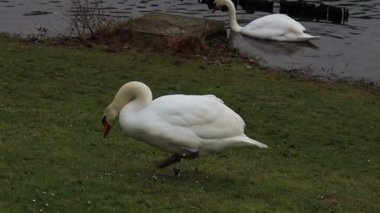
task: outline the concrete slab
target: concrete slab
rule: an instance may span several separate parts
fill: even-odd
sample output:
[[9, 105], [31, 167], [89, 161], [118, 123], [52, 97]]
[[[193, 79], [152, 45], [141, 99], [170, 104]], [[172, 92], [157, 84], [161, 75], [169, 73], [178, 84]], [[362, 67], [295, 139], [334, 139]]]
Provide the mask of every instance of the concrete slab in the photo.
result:
[[131, 33], [139, 33], [170, 37], [195, 37], [204, 38], [213, 34], [220, 33], [226, 33], [224, 22], [184, 16], [152, 12], [140, 18], [134, 19], [131, 20], [121, 26], [124, 31], [128, 31]]

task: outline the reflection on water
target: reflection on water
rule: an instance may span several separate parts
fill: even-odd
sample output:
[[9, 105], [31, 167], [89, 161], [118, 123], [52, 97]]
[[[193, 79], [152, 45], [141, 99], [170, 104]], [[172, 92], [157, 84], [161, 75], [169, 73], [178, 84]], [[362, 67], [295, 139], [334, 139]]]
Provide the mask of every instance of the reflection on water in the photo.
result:
[[[245, 54], [262, 59], [267, 65], [291, 69], [311, 69], [317, 75], [348, 77], [359, 79], [371, 80], [380, 86], [380, 62], [379, 58], [380, 52], [380, 0], [332, 0], [326, 1], [316, 1], [329, 5], [349, 8], [350, 16], [348, 23], [340, 25], [323, 22], [300, 22], [305, 26], [309, 33], [321, 36], [322, 38], [309, 44], [281, 43], [257, 40], [231, 34], [231, 45], [239, 49]], [[70, 0], [0, 0], [0, 31], [14, 33], [39, 33], [36, 29], [42, 26], [48, 29], [49, 34], [65, 33], [69, 25], [68, 11], [76, 9], [70, 7]], [[161, 1], [145, 0], [111, 0], [103, 2], [104, 12], [107, 16], [127, 19], [133, 17], [138, 17], [148, 12], [155, 11], [219, 20], [223, 20], [229, 27], [227, 12], [221, 12], [211, 13], [206, 4], [198, 4], [198, 0], [165, 0]], [[262, 12], [257, 12], [253, 14], [248, 14], [238, 6], [237, 17], [241, 25], [245, 25], [254, 19], [269, 14]], [[279, 0], [274, 0], [273, 12], [278, 13], [280, 9]]]

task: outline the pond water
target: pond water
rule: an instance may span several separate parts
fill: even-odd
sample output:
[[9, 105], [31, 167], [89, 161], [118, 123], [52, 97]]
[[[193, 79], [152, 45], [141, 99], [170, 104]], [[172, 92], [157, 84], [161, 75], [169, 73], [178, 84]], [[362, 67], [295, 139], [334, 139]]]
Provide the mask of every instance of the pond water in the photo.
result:
[[[230, 45], [245, 54], [255, 58], [261, 65], [292, 70], [301, 70], [310, 74], [332, 79], [345, 78], [370, 82], [380, 86], [380, 0], [368, 0], [364, 1], [358, 0], [322, 0], [316, 2], [322, 2], [328, 5], [344, 7], [349, 10], [350, 16], [347, 23], [341, 24], [335, 24], [327, 22], [300, 21], [310, 34], [322, 36], [320, 40], [316, 40], [309, 43], [282, 43], [252, 39], [236, 33], [231, 33], [230, 40]], [[15, 34], [33, 34], [38, 33], [37, 28], [41, 27], [48, 28], [48, 35], [66, 34], [71, 20], [68, 15], [71, 9], [71, 0], [0, 0], [0, 31]], [[216, 11], [213, 15], [206, 4], [199, 4], [197, 0], [109, 0], [102, 3], [107, 15], [126, 19], [139, 16], [154, 11], [225, 21], [227, 28], [229, 19], [227, 12]], [[248, 14], [238, 6], [237, 17], [240, 24], [245, 25], [254, 19], [269, 14], [264, 12], [257, 12], [253, 14]], [[274, 13], [279, 13], [279, 0], [274, 0]]]

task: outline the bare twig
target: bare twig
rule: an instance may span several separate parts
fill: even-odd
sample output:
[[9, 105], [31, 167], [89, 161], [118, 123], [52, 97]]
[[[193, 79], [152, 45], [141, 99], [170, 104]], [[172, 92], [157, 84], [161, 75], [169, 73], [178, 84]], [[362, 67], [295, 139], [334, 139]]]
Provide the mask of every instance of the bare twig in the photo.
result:
[[71, 0], [72, 5], [70, 9], [69, 14], [71, 22], [70, 24], [74, 34], [82, 41], [86, 41], [89, 37], [90, 38], [96, 37], [96, 33], [98, 32], [108, 24], [108, 20], [106, 15], [105, 15], [103, 6], [101, 1], [79, 0]]

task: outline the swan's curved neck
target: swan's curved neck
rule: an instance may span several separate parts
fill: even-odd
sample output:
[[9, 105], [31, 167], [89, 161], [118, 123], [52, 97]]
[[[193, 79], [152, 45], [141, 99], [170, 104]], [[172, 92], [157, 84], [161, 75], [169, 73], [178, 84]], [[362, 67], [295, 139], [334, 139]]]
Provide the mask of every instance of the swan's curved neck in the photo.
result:
[[230, 25], [232, 30], [238, 32], [240, 32], [242, 28], [242, 27], [239, 26], [237, 22], [236, 14], [236, 10], [234, 5], [232, 1], [228, 0], [226, 1], [225, 2], [226, 6], [228, 7], [228, 11], [230, 19]]
[[114, 99], [112, 103], [111, 104], [115, 110], [119, 113], [120, 113], [121, 109], [128, 104], [129, 107], [130, 105], [132, 110], [138, 110], [144, 107], [149, 104], [152, 100], [152, 95], [151, 91], [148, 86], [140, 82], [129, 82], [122, 86], [116, 94]]

